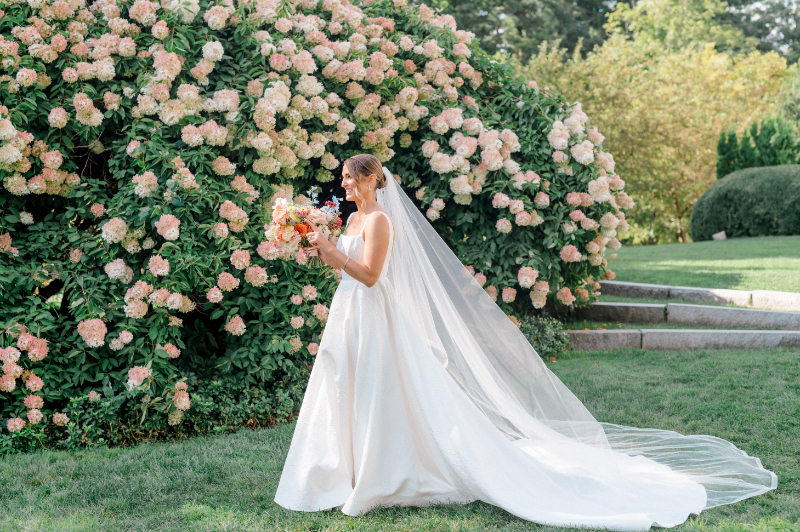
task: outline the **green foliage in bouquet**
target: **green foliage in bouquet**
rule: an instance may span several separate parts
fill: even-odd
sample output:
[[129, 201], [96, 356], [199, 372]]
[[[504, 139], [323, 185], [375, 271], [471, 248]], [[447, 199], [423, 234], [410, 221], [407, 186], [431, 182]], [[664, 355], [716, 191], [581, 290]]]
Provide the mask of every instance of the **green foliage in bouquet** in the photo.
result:
[[0, 417], [4, 429], [16, 432], [39, 423], [67, 423], [70, 400], [87, 395], [89, 389], [125, 386], [123, 411], [133, 412], [146, 395], [161, 405], [148, 415], [135, 411], [142, 424], [151, 416], [184, 424], [169, 401], [188, 407], [187, 390], [175, 388], [190, 374], [235, 376], [243, 385], [261, 387], [274, 397], [303, 385], [323, 330], [339, 272], [311, 267], [295, 233], [268, 233], [277, 199], [311, 207], [334, 197], [342, 162], [353, 154], [369, 151], [384, 161], [480, 283], [506, 312], [525, 313], [551, 302], [573, 306], [590, 302], [601, 278], [612, 277], [603, 252], [620, 247], [615, 234], [628, 228], [623, 210], [633, 206], [597, 131], [577, 104], [514, 78], [507, 67], [491, 60], [449, 16], [439, 16], [424, 5], [408, 8], [403, 0], [350, 4], [342, 0], [177, 1], [37, 0], [26, 3], [5, 0], [0, 21], [0, 104], [0, 284], [0, 343], [4, 374], [0, 379]]

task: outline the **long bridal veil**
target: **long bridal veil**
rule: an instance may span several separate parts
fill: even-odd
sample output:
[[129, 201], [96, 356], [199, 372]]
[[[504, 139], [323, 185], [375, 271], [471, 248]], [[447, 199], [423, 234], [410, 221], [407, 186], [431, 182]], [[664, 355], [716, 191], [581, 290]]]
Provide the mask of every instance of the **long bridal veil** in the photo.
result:
[[551, 372], [527, 340], [472, 276], [403, 191], [385, 167], [387, 186], [378, 190], [378, 201], [393, 220], [395, 240], [387, 274], [399, 304], [443, 366], [475, 404], [507, 438], [513, 441], [556, 442], [565, 438], [600, 449], [610, 449], [631, 456], [641, 455], [685, 474], [707, 489], [707, 508], [732, 503], [777, 488], [777, 475], [763, 468], [759, 458], [750, 456], [725, 440], [710, 435], [682, 435], [673, 431], [625, 426], [598, 422], [575, 395]]

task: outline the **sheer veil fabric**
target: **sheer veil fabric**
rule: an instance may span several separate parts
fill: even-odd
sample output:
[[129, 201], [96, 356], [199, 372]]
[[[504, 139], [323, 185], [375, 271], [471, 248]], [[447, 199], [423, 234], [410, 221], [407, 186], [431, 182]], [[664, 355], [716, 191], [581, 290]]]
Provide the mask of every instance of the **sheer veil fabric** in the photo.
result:
[[620, 458], [641, 456], [678, 472], [706, 489], [705, 509], [736, 502], [777, 488], [777, 475], [763, 467], [759, 458], [751, 457], [728, 441], [709, 435], [684, 435], [668, 430], [631, 427], [597, 421], [581, 402], [548, 368], [527, 340], [472, 276], [403, 191], [387, 168], [383, 168], [388, 186], [378, 190], [377, 201], [389, 215], [394, 227], [394, 244], [387, 272], [396, 303], [413, 323], [416, 330], [448, 373], [474, 404], [506, 438], [522, 449], [541, 459], [542, 444], [551, 443], [591, 453], [589, 448], [617, 451]]
[[[347, 515], [360, 515], [378, 506], [409, 506], [482, 500], [526, 520], [557, 526], [579, 526], [625, 531], [675, 526], [706, 508], [727, 504], [776, 488], [778, 477], [728, 441], [706, 435], [686, 436], [666, 430], [639, 428], [598, 422], [581, 402], [547, 367], [522, 334], [469, 273], [384, 168], [388, 186], [378, 190], [378, 200], [389, 220], [391, 243], [378, 281], [370, 288], [344, 272], [331, 303], [329, 317], [317, 353], [275, 497], [277, 504], [295, 511], [315, 511], [337, 507]], [[362, 233], [341, 236], [336, 247], [357, 261], [363, 261], [365, 245]]]

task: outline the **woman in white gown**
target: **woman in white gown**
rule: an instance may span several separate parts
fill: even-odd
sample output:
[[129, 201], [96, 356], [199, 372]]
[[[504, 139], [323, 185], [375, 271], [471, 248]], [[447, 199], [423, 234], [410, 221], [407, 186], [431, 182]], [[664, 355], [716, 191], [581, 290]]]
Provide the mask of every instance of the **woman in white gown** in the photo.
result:
[[626, 530], [648, 530], [651, 526], [672, 527], [707, 508], [738, 501], [777, 488], [777, 476], [729, 442], [715, 437], [600, 423], [545, 365], [524, 337], [471, 276], [375, 157], [363, 154], [345, 161], [342, 184], [348, 199], [358, 207], [335, 246], [314, 232], [309, 239], [326, 263], [342, 270], [342, 280], [336, 291], [274, 501], [284, 507], [302, 512], [337, 508], [354, 517], [378, 506], [403, 506], [480, 500], [500, 507], [521, 518], [543, 524]]

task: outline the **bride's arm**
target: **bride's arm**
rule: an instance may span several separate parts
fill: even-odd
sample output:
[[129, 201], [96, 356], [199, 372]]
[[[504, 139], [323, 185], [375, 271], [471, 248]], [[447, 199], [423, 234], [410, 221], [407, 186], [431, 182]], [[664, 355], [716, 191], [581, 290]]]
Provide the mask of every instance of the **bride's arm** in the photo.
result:
[[341, 269], [346, 262], [345, 271], [352, 277], [369, 287], [373, 286], [379, 278], [388, 251], [390, 236], [390, 230], [389, 223], [385, 216], [370, 216], [364, 229], [364, 235], [365, 245], [363, 262], [359, 262], [354, 259], [350, 258], [316, 231], [316, 227], [312, 225], [313, 234], [309, 234], [308, 239], [311, 244], [318, 249], [320, 257], [325, 263], [335, 268]]

